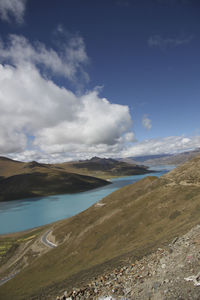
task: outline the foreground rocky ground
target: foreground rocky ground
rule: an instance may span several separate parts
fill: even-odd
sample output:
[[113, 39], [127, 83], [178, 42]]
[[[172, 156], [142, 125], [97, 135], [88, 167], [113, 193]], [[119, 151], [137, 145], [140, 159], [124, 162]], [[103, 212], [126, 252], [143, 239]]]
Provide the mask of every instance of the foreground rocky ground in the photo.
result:
[[145, 299], [165, 300], [170, 299], [186, 300], [190, 299], [194, 300], [200, 299], [200, 225], [196, 226], [186, 234], [184, 236], [175, 238], [166, 248], [158, 248], [156, 252], [132, 264], [126, 265], [120, 269], [116, 269], [111, 273], [102, 275], [101, 277], [96, 278], [85, 287], [75, 288], [70, 291], [65, 291], [62, 296], [58, 296], [57, 299], [100, 299], [132, 299], [137, 300]]

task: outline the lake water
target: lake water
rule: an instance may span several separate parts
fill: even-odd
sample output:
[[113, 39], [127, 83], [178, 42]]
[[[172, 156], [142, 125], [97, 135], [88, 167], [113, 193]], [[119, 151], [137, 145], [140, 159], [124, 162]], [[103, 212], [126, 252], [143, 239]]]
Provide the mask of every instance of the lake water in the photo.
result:
[[173, 167], [165, 166], [154, 168], [158, 172], [150, 174], [139, 175], [117, 178], [112, 180], [112, 184], [92, 190], [75, 194], [67, 194], [36, 198], [19, 200], [4, 202], [0, 202], [0, 234], [22, 231], [57, 221], [66, 218], [70, 217], [86, 209], [112, 192], [126, 185], [130, 184], [150, 175], [158, 176], [158, 177], [169, 171]]

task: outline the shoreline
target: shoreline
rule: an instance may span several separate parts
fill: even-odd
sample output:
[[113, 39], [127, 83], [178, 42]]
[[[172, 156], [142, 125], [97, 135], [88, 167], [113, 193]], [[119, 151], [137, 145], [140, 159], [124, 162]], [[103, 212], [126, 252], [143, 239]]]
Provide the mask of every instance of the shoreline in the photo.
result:
[[[10, 237], [12, 236], [19, 235], [23, 235], [28, 233], [34, 230], [45, 228], [46, 226], [50, 226], [55, 223], [69, 218], [80, 213], [102, 199], [105, 196], [102, 196], [102, 198], [97, 200], [97, 201], [89, 206], [89, 207], [85, 208], [81, 211], [74, 214], [70, 216], [61, 218], [59, 219], [45, 224], [32, 227], [22, 230], [15, 231], [11, 231], [7, 233], [0, 233], [0, 238]], [[112, 179], [124, 178], [128, 177], [127, 178], [134, 176], [138, 176], [147, 175], [147, 176], [153, 173], [155, 173], [158, 171], [152, 171], [151, 169], [151, 171], [145, 174], [134, 175], [122, 176], [116, 176], [111, 178], [107, 178], [107, 180], [108, 184], [103, 186], [85, 191], [76, 193], [64, 194], [59, 194], [47, 196], [48, 197], [54, 196], [69, 195], [81, 194], [83, 193], [92, 191], [99, 188], [103, 188], [107, 186], [112, 184]], [[25, 199], [16, 200], [12, 200], [14, 201], [26, 201], [26, 197]], [[38, 198], [36, 197], [37, 198], [29, 198], [34, 200]], [[38, 197], [39, 199], [43, 197]], [[10, 202], [10, 201], [7, 201], [9, 204]], [[11, 204], [13, 202], [11, 201]], [[4, 203], [6, 203], [5, 202], [1, 202]], [[109, 180], [111, 181], [108, 181]], [[45, 195], [44, 197], [45, 198]]]

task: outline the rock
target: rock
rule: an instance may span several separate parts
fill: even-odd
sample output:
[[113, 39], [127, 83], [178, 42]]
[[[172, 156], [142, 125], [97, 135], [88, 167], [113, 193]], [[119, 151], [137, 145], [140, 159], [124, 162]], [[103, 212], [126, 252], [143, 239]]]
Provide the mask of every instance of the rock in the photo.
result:
[[167, 283], [169, 283], [169, 279], [165, 279], [163, 283], [169, 284]]
[[174, 244], [178, 241], [178, 237], [175, 237], [172, 242], [172, 244]]
[[192, 299], [196, 300], [200, 299], [200, 275], [199, 271], [200, 249], [200, 243], [195, 242], [200, 239], [200, 226], [196, 226], [184, 236], [174, 239], [170, 245], [165, 248], [160, 248], [155, 252], [134, 262], [115, 269], [108, 274], [102, 274], [98, 277], [93, 279], [86, 287], [78, 289], [74, 288], [66, 294], [68, 300], [74, 300], [93, 299], [97, 300], [104, 299], [133, 299], [137, 300], [148, 299], [160, 299], [164, 300], [175, 299]]
[[161, 282], [154, 282], [152, 286], [152, 289], [156, 289], [154, 290], [158, 289], [158, 286], [159, 288], [161, 284], [159, 283]]

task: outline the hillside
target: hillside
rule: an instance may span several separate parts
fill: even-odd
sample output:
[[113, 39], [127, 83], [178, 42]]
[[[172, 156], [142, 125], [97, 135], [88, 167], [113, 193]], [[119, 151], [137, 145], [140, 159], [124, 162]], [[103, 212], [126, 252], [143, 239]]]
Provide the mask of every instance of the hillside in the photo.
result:
[[0, 201], [4, 201], [13, 200], [31, 197], [46, 196], [55, 194], [70, 193], [74, 193], [88, 190], [108, 184], [109, 182], [102, 179], [107, 179], [108, 177], [133, 175], [149, 173], [148, 168], [143, 166], [139, 166], [118, 161], [111, 159], [103, 159], [95, 157], [90, 160], [69, 163], [55, 164], [45, 164], [34, 161], [26, 163], [12, 160], [4, 157], [0, 157]]
[[144, 174], [154, 172], [149, 170], [148, 171], [148, 167], [139, 165], [132, 163], [121, 162], [117, 160], [94, 157], [89, 160], [76, 161], [57, 164], [49, 164], [39, 163], [35, 161], [29, 162], [21, 162], [9, 159], [4, 157], [0, 157], [0, 177], [7, 177], [15, 175], [31, 173], [36, 172], [42, 173], [46, 173], [50, 171], [59, 172], [66, 172], [92, 176], [103, 177], [126, 176]]
[[97, 178], [64, 172], [54, 172], [50, 171], [46, 173], [44, 172], [36, 172], [17, 175], [11, 176], [7, 178], [0, 180], [0, 201], [5, 201], [36, 197], [43, 196], [58, 194], [71, 193], [75, 193], [84, 191], [103, 186], [110, 183], [106, 181], [98, 178]]
[[69, 193], [75, 193], [88, 190], [108, 184], [110, 183], [101, 179], [68, 172], [63, 169], [60, 170], [53, 165], [41, 164], [34, 162], [27, 163], [19, 162], [4, 158], [0, 158], [0, 201], [4, 201], [20, 199], [25, 198], [44, 196], [56, 194]]
[[58, 167], [75, 172], [76, 173], [87, 175], [89, 174], [98, 177], [104, 178], [118, 176], [126, 176], [143, 174], [153, 172], [148, 170], [148, 167], [132, 163], [124, 162], [109, 158], [105, 158], [93, 157], [92, 159], [75, 162], [66, 163], [55, 165]]
[[58, 246], [39, 257], [23, 270], [13, 279], [0, 288], [0, 298], [8, 298], [13, 296], [17, 299], [54, 299], [58, 293], [70, 288], [82, 286], [90, 281], [95, 277], [127, 263], [132, 263], [146, 255], [151, 253], [156, 249], [165, 245], [174, 238], [183, 234], [199, 223], [200, 215], [200, 156], [159, 178], [152, 176], [147, 177], [131, 185], [125, 187], [113, 193], [85, 211], [71, 218], [51, 224], [52, 233], [51, 237]]
[[65, 291], [58, 295], [63, 295], [59, 298], [62, 300], [64, 295], [69, 299], [111, 299], [158, 300], [164, 299], [167, 300], [187, 299], [198, 300], [200, 299], [200, 292], [199, 288], [200, 282], [199, 262], [200, 240], [200, 225], [197, 225], [184, 235], [176, 238], [169, 244], [161, 248], [160, 247], [154, 252], [133, 263], [125, 263], [123, 267], [116, 268], [109, 272], [102, 274], [88, 283], [87, 285]]

